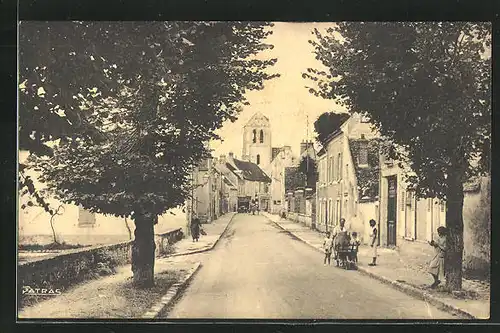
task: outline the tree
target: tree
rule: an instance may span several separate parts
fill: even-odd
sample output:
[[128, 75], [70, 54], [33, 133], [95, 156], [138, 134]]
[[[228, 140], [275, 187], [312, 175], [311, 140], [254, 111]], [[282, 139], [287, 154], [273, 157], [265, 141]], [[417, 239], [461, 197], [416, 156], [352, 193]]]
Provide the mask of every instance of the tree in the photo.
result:
[[463, 241], [463, 184], [470, 176], [488, 171], [491, 134], [491, 66], [488, 50], [491, 46], [491, 26], [487, 23], [447, 22], [439, 23], [406, 22], [402, 23], [340, 23], [323, 34], [315, 30], [316, 39], [311, 42], [317, 59], [327, 67], [327, 71], [308, 69], [304, 76], [317, 84], [309, 89], [311, 93], [329, 99], [336, 99], [351, 111], [366, 115], [383, 136], [402, 149], [391, 149], [387, 152], [390, 158], [407, 159], [416, 176], [410, 177], [409, 181], [415, 188], [419, 197], [437, 197], [446, 199], [447, 206], [446, 223], [449, 230], [448, 240], [449, 250], [446, 257], [446, 286], [454, 290], [461, 289]]
[[[189, 170], [209, 154], [205, 143], [218, 137], [214, 132], [227, 120], [235, 121], [242, 104], [247, 104], [244, 91], [263, 88], [263, 82], [276, 76], [265, 71], [277, 60], [257, 60], [252, 56], [271, 47], [261, 41], [270, 34], [268, 23], [208, 22], [123, 22], [117, 23], [89, 22], [54, 23], [49, 26], [31, 22], [21, 24], [21, 68], [29, 68], [21, 76], [26, 82], [22, 97], [26, 99], [23, 105], [37, 105], [40, 112], [78, 110], [76, 119], [67, 121], [87, 124], [86, 128], [64, 136], [54, 144], [54, 156], [32, 156], [29, 163], [42, 169], [42, 180], [61, 201], [82, 206], [92, 212], [132, 218], [136, 226], [132, 254], [132, 267], [135, 285], [148, 287], [154, 284], [154, 226], [158, 216], [171, 208], [181, 205], [189, 194]], [[34, 68], [43, 68], [38, 74], [39, 80], [23, 78], [32, 72]], [[40, 34], [47, 35], [41, 46]], [[40, 99], [39, 90], [46, 91]]]
[[313, 189], [314, 190], [316, 189], [317, 175], [317, 168], [316, 163], [313, 158], [312, 158], [308, 155], [304, 155], [306, 156], [303, 156], [299, 164], [298, 170], [303, 176], [305, 180], [306, 186]]
[[317, 134], [315, 140], [323, 146], [325, 146], [327, 138], [336, 130], [340, 129], [340, 127], [350, 116], [346, 113], [324, 112], [326, 113], [321, 114], [318, 118], [314, 123], [315, 130]]

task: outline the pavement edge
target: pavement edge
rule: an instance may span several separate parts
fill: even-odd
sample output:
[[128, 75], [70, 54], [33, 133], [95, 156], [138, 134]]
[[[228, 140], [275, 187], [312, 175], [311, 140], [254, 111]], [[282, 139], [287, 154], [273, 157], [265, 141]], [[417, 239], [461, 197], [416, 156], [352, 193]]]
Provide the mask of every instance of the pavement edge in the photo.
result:
[[199, 270], [201, 267], [201, 263], [197, 261], [185, 275], [182, 280], [175, 283], [168, 289], [166, 293], [159, 302], [152, 306], [150, 310], [145, 313], [142, 317], [144, 319], [153, 319], [158, 318], [161, 313], [166, 309], [171, 306], [182, 292], [188, 285], [194, 276]]
[[236, 213], [232, 215], [223, 231], [219, 236], [215, 242], [209, 247], [202, 249], [173, 254], [168, 256], [166, 256], [166, 258], [171, 257], [184, 256], [193, 254], [206, 252], [212, 250], [223, 236], [225, 234], [237, 213]]
[[[457, 307], [442, 301], [430, 294], [411, 286], [390, 279], [381, 275], [371, 272], [365, 268], [361, 267], [358, 267], [358, 271], [362, 274], [366, 275], [379, 281], [392, 286], [401, 291], [409, 295], [425, 301], [435, 306], [441, 310], [454, 314], [460, 315], [468, 319], [479, 319], [466, 311]], [[276, 221], [272, 220], [269, 216], [265, 217], [283, 230], [292, 235], [297, 239], [308, 245], [318, 251], [323, 252], [322, 250], [306, 240], [305, 240], [282, 226]]]

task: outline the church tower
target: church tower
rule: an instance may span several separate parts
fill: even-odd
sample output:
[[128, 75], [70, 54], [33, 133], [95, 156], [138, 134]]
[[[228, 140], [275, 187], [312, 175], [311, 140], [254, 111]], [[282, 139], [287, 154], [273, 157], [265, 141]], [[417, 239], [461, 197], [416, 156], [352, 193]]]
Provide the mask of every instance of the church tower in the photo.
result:
[[271, 136], [271, 126], [268, 118], [258, 111], [248, 122], [244, 127], [243, 140], [243, 158], [258, 165], [264, 170], [271, 162], [272, 155]]

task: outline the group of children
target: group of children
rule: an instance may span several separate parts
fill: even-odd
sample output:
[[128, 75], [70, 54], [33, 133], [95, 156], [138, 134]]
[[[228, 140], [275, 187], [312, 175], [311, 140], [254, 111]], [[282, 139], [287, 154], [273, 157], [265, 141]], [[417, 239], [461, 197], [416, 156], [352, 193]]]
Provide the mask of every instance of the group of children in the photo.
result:
[[[339, 255], [339, 249], [344, 248], [348, 248], [347, 257], [347, 261], [354, 263], [358, 263], [358, 249], [361, 243], [358, 237], [358, 232], [353, 232], [349, 234], [345, 225], [345, 219], [341, 218], [339, 225], [334, 228], [333, 233], [327, 232], [323, 245], [325, 252], [324, 265], [330, 265], [332, 253], [334, 256], [334, 260], [337, 260]], [[376, 239], [377, 241], [377, 234], [376, 223], [373, 219], [369, 221], [371, 229], [370, 236], [370, 244], [373, 249], [373, 262], [368, 265], [375, 266], [377, 254], [376, 250], [377, 246]]]
[[[325, 252], [324, 265], [330, 265], [332, 253], [334, 256], [334, 260], [338, 260], [338, 249], [349, 247], [347, 260], [353, 263], [358, 263], [358, 249], [361, 243], [356, 232], [349, 234], [345, 225], [345, 219], [342, 218], [338, 226], [334, 228], [333, 232], [326, 232], [326, 238], [324, 239], [323, 246]], [[428, 272], [432, 275], [434, 281], [430, 287], [435, 288], [441, 283], [439, 277], [444, 275], [444, 260], [447, 249], [447, 245], [446, 238], [448, 231], [446, 227], [441, 226], [437, 229], [438, 237], [436, 241], [432, 240], [428, 244], [435, 248], [435, 255], [430, 263]], [[376, 266], [377, 254], [377, 236], [378, 232], [375, 220], [371, 219], [369, 222], [371, 230], [369, 244], [372, 249], [372, 261], [368, 266]]]

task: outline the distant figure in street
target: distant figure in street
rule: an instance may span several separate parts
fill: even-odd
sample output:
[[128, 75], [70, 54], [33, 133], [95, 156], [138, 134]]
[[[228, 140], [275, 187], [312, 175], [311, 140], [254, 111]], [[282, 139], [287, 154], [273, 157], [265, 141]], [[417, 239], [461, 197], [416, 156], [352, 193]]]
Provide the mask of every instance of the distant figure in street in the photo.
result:
[[194, 242], [199, 240], [200, 232], [200, 221], [198, 218], [194, 218], [191, 222], [191, 233], [193, 241]]
[[324, 263], [325, 267], [328, 261], [328, 265], [330, 265], [331, 259], [332, 250], [333, 246], [333, 240], [331, 237], [331, 236], [330, 232], [327, 232], [323, 244], [324, 251], [325, 251]]
[[372, 248], [372, 255], [373, 261], [368, 265], [371, 266], [376, 266], [377, 254], [377, 247], [378, 247], [377, 243], [377, 239], [378, 231], [376, 225], [376, 221], [372, 218], [369, 222], [371, 228], [370, 237], [370, 243], [369, 243]]
[[434, 283], [429, 287], [436, 288], [441, 282], [439, 279], [440, 275], [444, 275], [444, 259], [447, 248], [446, 240], [447, 230], [444, 226], [440, 226], [437, 230], [439, 236], [436, 242], [433, 240], [428, 243], [434, 247], [436, 252], [434, 257], [431, 261], [429, 265], [429, 273], [434, 277]]
[[345, 219], [341, 217], [339, 224], [334, 229], [332, 234], [332, 238], [334, 242], [334, 259], [337, 260], [338, 258], [338, 248], [342, 246], [348, 246], [349, 239], [348, 238], [347, 228], [345, 226]]
[[351, 256], [350, 260], [357, 264], [358, 261], [358, 257], [357, 255], [359, 246], [361, 243], [359, 239], [358, 238], [357, 232], [352, 232], [351, 239], [351, 244], [350, 242], [351, 250]]

